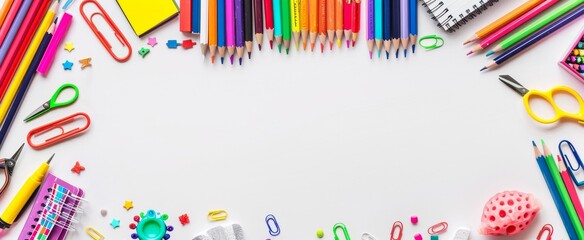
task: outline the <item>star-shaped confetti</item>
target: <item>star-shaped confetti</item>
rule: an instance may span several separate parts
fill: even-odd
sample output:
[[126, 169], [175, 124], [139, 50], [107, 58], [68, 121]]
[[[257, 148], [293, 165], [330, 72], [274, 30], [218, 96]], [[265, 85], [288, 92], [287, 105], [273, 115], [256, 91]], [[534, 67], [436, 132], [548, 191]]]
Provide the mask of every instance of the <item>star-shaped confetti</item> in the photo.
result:
[[189, 49], [193, 47], [193, 46], [197, 44], [190, 39], [186, 40], [183, 40], [181, 46], [185, 49]]
[[179, 45], [177, 41], [178, 40], [168, 40], [166, 44], [168, 48], [172, 49], [176, 49]]
[[69, 52], [70, 52], [75, 49], [73, 43], [71, 42], [66, 42], [64, 48], [66, 50]]
[[156, 45], [157, 45], [157, 41], [156, 37], [150, 37], [148, 38], [148, 42], [147, 44], [153, 47]]
[[114, 229], [119, 227], [120, 225], [120, 220], [113, 218], [111, 222], [110, 223], [110, 224]]
[[142, 47], [138, 52], [143, 58], [150, 52], [150, 49]]
[[73, 172], [79, 175], [81, 171], [84, 171], [85, 169], [85, 167], [83, 166], [77, 161], [74, 166], [71, 170]]
[[133, 201], [126, 200], [123, 207], [128, 211], [133, 208]]
[[65, 71], [66, 70], [72, 70], [73, 64], [74, 63], [67, 60], [62, 64]]
[[91, 62], [92, 58], [87, 58], [79, 60], [79, 62], [81, 65], [81, 69], [85, 69], [84, 68], [92, 66]]

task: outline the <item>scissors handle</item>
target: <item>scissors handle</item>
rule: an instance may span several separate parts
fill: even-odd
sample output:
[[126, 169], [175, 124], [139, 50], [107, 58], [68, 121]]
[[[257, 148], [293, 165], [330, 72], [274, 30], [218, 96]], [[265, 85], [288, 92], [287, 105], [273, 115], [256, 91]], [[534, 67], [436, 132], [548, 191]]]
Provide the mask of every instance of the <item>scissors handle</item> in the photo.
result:
[[[558, 86], [546, 91], [531, 90], [526, 94], [524, 95], [523, 99], [525, 107], [529, 115], [535, 120], [541, 123], [547, 124], [555, 122], [561, 119], [566, 118], [577, 120], [580, 124], [584, 124], [584, 101], [580, 95], [573, 89], [566, 86]], [[555, 112], [555, 116], [548, 119], [542, 118], [535, 114], [532, 109], [529, 103], [530, 98], [531, 99], [535, 97], [542, 98], [551, 105]], [[554, 94], [565, 93], [571, 95], [575, 99], [576, 99], [579, 105], [579, 111], [575, 113], [572, 113], [565, 111], [558, 106], [553, 98]]]
[[[79, 95], [79, 91], [77, 86], [73, 84], [69, 83], [66, 83], [59, 87], [50, 100], [50, 104], [49, 102], [50, 108], [64, 107], [63, 106], [69, 105], [76, 101]], [[66, 101], [62, 102], [57, 102], [57, 99], [61, 93], [63, 91], [68, 88], [70, 88], [74, 90], [75, 94], [72, 98]]]

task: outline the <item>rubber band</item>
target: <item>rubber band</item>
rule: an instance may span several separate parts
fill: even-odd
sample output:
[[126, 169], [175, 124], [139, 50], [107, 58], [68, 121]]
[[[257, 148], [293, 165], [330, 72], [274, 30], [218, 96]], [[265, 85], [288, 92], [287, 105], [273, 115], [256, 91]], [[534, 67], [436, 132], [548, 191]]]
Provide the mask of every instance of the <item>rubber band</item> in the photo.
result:
[[448, 223], [444, 222], [440, 222], [432, 226], [428, 229], [428, 234], [432, 235], [436, 235], [440, 234], [444, 232], [448, 229]]
[[228, 215], [227, 211], [225, 210], [210, 210], [208, 214], [208, 220], [211, 221], [219, 221], [227, 219]]
[[[431, 50], [439, 48], [443, 46], [444, 44], [444, 40], [442, 37], [435, 35], [428, 35], [420, 38], [418, 42], [419, 46], [420, 46], [427, 50]], [[424, 46], [423, 41], [427, 41], [425, 40], [434, 40], [433, 44], [429, 45], [425, 45]]]
[[[402, 239], [403, 231], [403, 223], [399, 221], [395, 221], [393, 225], [390, 236], [390, 240], [400, 240]], [[397, 238], [396, 235], [396, 230], [399, 230], [399, 232], [397, 232]]]
[[106, 238], [98, 231], [95, 228], [91, 227], [87, 227], [86, 230], [86, 232], [92, 239], [97, 240], [102, 240]]
[[[280, 228], [275, 218], [272, 214], [270, 214], [266, 216], [265, 220], [268, 227], [269, 233], [272, 236], [278, 236], [280, 233]], [[270, 221], [272, 222], [275, 228], [274, 230], [270, 224]]]

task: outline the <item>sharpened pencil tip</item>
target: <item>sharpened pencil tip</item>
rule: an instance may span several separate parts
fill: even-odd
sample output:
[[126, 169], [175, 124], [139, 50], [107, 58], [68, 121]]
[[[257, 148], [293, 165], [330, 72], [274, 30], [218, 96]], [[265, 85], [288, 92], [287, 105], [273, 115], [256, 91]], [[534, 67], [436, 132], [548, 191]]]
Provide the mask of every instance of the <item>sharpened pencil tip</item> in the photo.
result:
[[416, 47], [415, 43], [413, 46], [412, 44], [412, 53], [415, 53], [415, 45]]
[[239, 58], [239, 64], [241, 67], [242, 63], [242, 58]]
[[307, 44], [305, 41], [303, 44], [303, 50], [306, 51]]
[[330, 43], [330, 48], [331, 52], [333, 48], [333, 43], [331, 41]]
[[473, 52], [472, 50], [470, 51], [466, 54], [468, 56], [474, 53]]
[[381, 58], [381, 50], [378, 50], [378, 58]]
[[370, 59], [372, 59], [373, 55], [373, 52], [369, 52]]
[[465, 45], [471, 42], [468, 40], [467, 40], [463, 42], [463, 45]]
[[224, 58], [222, 57], [220, 58], [221, 64], [224, 64]]
[[536, 145], [535, 141], [532, 140], [532, 144], [535, 148], [536, 146]]
[[407, 56], [407, 49], [404, 49], [404, 58], [408, 57]]
[[346, 40], [346, 44], [347, 48], [350, 48], [350, 43], [351, 41], [350, 40]]
[[396, 50], [395, 56], [396, 58], [397, 59], [399, 55], [399, 51]]
[[278, 48], [279, 53], [283, 52], [281, 51], [282, 45], [280, 44], [279, 43]]
[[544, 145], [545, 145], [545, 143], [543, 139], [541, 139], [541, 144]]
[[389, 59], [389, 52], [386, 52], [386, 59], [390, 60]]
[[490, 50], [492, 51], [490, 51], [485, 55], [488, 57], [494, 54], [494, 51]]
[[286, 53], [288, 56], [289, 52], [289, 48], [286, 48]]
[[321, 53], [324, 53], [324, 44], [320, 44], [321, 48]]
[[355, 47], [356, 41], [352, 41], [352, 47]]
[[342, 39], [338, 39], [337, 42], [338, 47], [341, 48], [342, 47], [341, 40]]
[[248, 52], [248, 59], [251, 59], [251, 52]]
[[299, 50], [299, 43], [296, 43], [295, 46], [298, 53]]
[[313, 43], [311, 43], [311, 52], [315, 52], [314, 51], [315, 44]]
[[260, 52], [262, 48], [261, 44], [258, 44], [258, 48]]
[[212, 64], [214, 64], [215, 58], [215, 56], [212, 56], [211, 59]]
[[230, 61], [233, 66], [234, 57], [233, 54], [230, 58]]
[[487, 67], [483, 67], [480, 71], [482, 72], [483, 71], [487, 69]]
[[273, 41], [271, 40], [269, 41], [270, 49], [273, 49]]

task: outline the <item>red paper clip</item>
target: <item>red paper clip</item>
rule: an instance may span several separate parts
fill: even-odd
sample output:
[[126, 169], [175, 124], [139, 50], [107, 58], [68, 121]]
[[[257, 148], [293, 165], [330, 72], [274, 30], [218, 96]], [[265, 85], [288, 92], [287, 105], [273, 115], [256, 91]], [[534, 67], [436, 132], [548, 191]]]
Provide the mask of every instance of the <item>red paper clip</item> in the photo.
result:
[[436, 235], [440, 234], [444, 232], [448, 229], [448, 223], [444, 222], [440, 222], [432, 226], [428, 229], [428, 234], [432, 235]]
[[[552, 225], [548, 224], [545, 224], [542, 228], [538, 234], [536, 239], [539, 240], [550, 240], [552, 239], [552, 235], [554, 230]], [[542, 235], [546, 232], [548, 232], [547, 237], [543, 238], [542, 239]]]
[[[102, 44], [114, 59], [119, 62], [125, 62], [131, 57], [132, 49], [130, 44], [123, 34], [107, 13], [97, 1], [93, 0], [85, 0], [80, 4], [79, 8], [81, 15]], [[109, 42], [97, 28], [93, 21], [93, 17], [97, 15], [101, 16], [107, 23], [114, 32], [114, 34], [119, 41], [123, 45], [121, 46], [127, 47], [128, 51], [127, 55], [123, 57], [119, 57], [113, 52], [111, 44]], [[89, 18], [87, 16], [84, 10], [84, 7], [87, 3], [91, 3], [95, 5], [100, 10], [91, 14]]]
[[[390, 240], [401, 240], [403, 233], [403, 225], [401, 221], [398, 221], [394, 222], [390, 235]], [[397, 230], [398, 232], [395, 231]], [[397, 237], [396, 235], [397, 232]]]
[[[30, 146], [34, 149], [42, 149], [67, 139], [75, 136], [85, 131], [90, 125], [90, 120], [89, 116], [85, 113], [80, 112], [58, 120], [44, 125], [36, 128], [30, 131], [27, 136], [27, 141]], [[43, 142], [39, 144], [34, 144], [31, 139], [40, 135], [48, 132], [55, 129], [59, 129], [62, 131], [59, 135], [51, 137], [47, 139]], [[64, 131], [63, 125], [70, 123], [74, 121], [80, 117], [85, 118], [86, 124], [82, 127], [73, 129], [67, 132]]]

